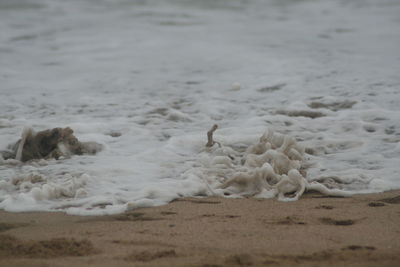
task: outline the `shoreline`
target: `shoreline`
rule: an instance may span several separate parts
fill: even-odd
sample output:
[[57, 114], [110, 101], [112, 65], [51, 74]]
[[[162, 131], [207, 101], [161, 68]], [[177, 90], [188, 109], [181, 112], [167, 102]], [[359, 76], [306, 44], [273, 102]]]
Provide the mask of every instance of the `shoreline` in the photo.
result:
[[15, 213], [0, 211], [0, 265], [5, 266], [96, 266], [247, 266], [290, 266], [294, 264], [302, 266], [314, 265], [323, 266], [399, 266], [400, 260], [400, 189], [388, 192], [356, 195], [348, 198], [335, 198], [309, 193], [296, 202], [280, 202], [274, 199], [186, 198], [177, 200], [163, 206], [138, 209], [117, 215], [99, 216], [77, 216], [56, 212], [35, 212]]

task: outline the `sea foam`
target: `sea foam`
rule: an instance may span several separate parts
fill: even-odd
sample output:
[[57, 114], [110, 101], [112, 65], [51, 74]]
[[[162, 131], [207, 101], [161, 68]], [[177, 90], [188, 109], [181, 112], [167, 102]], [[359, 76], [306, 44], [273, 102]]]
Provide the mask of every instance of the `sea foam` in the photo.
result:
[[[0, 6], [0, 151], [9, 155], [0, 159], [0, 208], [10, 211], [61, 211], [72, 214], [90, 215], [113, 214], [140, 207], [166, 204], [176, 198], [209, 196], [278, 198], [285, 201], [301, 198], [302, 193], [312, 190], [328, 194], [348, 194], [378, 192], [400, 188], [400, 129], [398, 55], [400, 6], [389, 0], [309, 1], [239, 0], [201, 1], [164, 0], [132, 1], [83, 0], [69, 1], [35, 0], [25, 1], [2, 0]], [[30, 126], [38, 131], [60, 127], [70, 127], [79, 141], [100, 143], [103, 149], [94, 155], [80, 155], [24, 163], [9, 157], [13, 152], [8, 146], [17, 142], [25, 126]], [[214, 123], [219, 125], [213, 139], [221, 144], [207, 147], [207, 132]]]

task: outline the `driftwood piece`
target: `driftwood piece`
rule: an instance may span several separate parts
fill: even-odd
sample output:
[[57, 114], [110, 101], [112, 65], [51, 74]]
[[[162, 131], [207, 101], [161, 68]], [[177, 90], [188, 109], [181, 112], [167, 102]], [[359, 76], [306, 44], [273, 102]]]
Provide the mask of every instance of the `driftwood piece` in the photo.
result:
[[221, 148], [221, 144], [220, 143], [213, 140], [213, 135], [214, 131], [219, 127], [217, 126], [219, 125], [215, 124], [213, 126], [207, 133], [208, 143], [207, 141], [206, 147], [212, 147], [216, 142]]

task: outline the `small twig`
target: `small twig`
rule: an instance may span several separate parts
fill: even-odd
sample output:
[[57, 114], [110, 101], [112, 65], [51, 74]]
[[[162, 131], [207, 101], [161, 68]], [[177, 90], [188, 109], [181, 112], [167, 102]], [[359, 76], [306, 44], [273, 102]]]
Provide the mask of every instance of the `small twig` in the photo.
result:
[[217, 126], [219, 125], [215, 124], [213, 126], [207, 133], [208, 143], [207, 141], [206, 147], [212, 147], [216, 142], [221, 148], [221, 144], [220, 143], [213, 140], [213, 135], [214, 131], [219, 127]]

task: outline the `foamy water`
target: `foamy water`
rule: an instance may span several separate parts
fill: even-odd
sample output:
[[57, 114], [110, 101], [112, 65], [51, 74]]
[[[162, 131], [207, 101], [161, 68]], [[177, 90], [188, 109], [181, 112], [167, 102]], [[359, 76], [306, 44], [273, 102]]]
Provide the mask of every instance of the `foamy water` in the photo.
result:
[[257, 142], [266, 129], [296, 138], [298, 144], [306, 149], [305, 157], [312, 165], [308, 170], [307, 181], [333, 176], [341, 182], [341, 190], [352, 193], [377, 192], [400, 188], [400, 49], [400, 4], [398, 0], [306, 1], [231, 1], [225, 0], [210, 1], [180, 0], [158, 1], [100, 0], [96, 1], [2, 0], [0, 6], [0, 150], [17, 141], [24, 127], [30, 126], [37, 130], [70, 126], [81, 141], [94, 141], [104, 145], [104, 150], [95, 156], [74, 156], [68, 159], [33, 162], [21, 165], [10, 162], [0, 162], [0, 208], [9, 211], [47, 210], [87, 215], [119, 213], [135, 207], [161, 205], [183, 196], [204, 196], [213, 194], [211, 178], [219, 176], [221, 169], [209, 168], [217, 154], [205, 150], [206, 133], [214, 123], [219, 125], [214, 138], [226, 148], [243, 149]]

